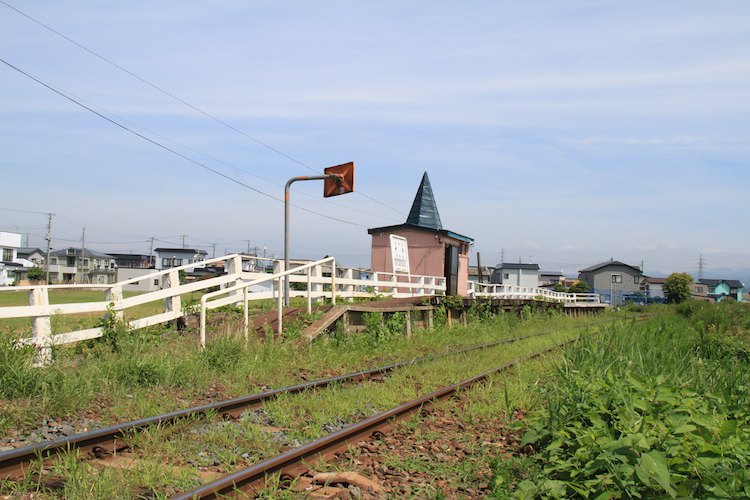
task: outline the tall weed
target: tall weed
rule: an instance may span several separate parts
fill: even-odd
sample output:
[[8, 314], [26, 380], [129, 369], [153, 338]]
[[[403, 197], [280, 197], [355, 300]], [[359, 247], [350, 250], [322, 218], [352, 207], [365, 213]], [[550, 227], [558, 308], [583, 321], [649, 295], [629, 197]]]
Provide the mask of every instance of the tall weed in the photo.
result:
[[[643, 325], [613, 326], [599, 336], [587, 335], [566, 351], [556, 368], [554, 383], [544, 385], [545, 408], [530, 414], [523, 424], [527, 429], [520, 446], [531, 452], [535, 464], [528, 476], [513, 476], [514, 462], [497, 462], [496, 467], [496, 496], [506, 495], [509, 483], [515, 481], [515, 496], [527, 498], [544, 497], [646, 497], [650, 496], [689, 497], [733, 497], [750, 495], [750, 411], [749, 407], [750, 371], [745, 360], [746, 346], [740, 347], [718, 335], [706, 336], [706, 323], [716, 332], [717, 323], [715, 313], [691, 304], [679, 311], [679, 315], [656, 320]], [[698, 330], [683, 317], [704, 318]]]

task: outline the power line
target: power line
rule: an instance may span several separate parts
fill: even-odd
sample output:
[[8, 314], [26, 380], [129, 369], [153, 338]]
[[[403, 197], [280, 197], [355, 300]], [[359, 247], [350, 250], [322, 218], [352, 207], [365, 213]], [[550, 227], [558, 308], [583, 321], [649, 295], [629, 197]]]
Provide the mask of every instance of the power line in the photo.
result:
[[[138, 132], [101, 113], [52, 86], [10, 63], [4, 59], [0, 58], [0, 62], [4, 64], [64, 98], [83, 108], [118, 127], [162, 149], [186, 160], [228, 180], [264, 196], [283, 203], [283, 200], [249, 185], [208, 166]], [[297, 208], [310, 213], [332, 220], [347, 224], [366, 228], [367, 226], [357, 223], [334, 217], [314, 211], [298, 205], [292, 205]]]
[[[35, 211], [25, 210], [16, 209], [3, 207], [0, 207], [0, 210], [12, 212], [31, 214], [40, 215], [48, 215], [48, 213], [46, 212]], [[0, 0], [1, 3], [3, 1], [1, 0]]]
[[[191, 147], [173, 139], [167, 137], [155, 131], [134, 122], [128, 119], [94, 104], [71, 93], [67, 94], [91, 107], [127, 123], [175, 145], [179, 146], [204, 157], [251, 176], [281, 187], [285, 185], [261, 176], [235, 165]], [[371, 216], [393, 220], [392, 218], [358, 209], [328, 200], [328, 203], [356, 212]], [[298, 193], [309, 198], [318, 199], [318, 198], [302, 191]]]
[[[37, 19], [10, 4], [3, 0], [0, 0], [1, 3], [21, 15], [49, 31], [64, 39], [97, 58], [109, 64], [154, 89], [164, 94], [210, 119], [222, 125], [293, 162], [305, 168], [317, 173], [323, 173], [318, 170], [264, 142], [225, 121], [179, 97], [157, 85], [143, 78], [122, 66], [92, 50]], [[387, 208], [403, 215], [407, 214], [373, 198], [360, 191], [355, 191], [360, 195]]]

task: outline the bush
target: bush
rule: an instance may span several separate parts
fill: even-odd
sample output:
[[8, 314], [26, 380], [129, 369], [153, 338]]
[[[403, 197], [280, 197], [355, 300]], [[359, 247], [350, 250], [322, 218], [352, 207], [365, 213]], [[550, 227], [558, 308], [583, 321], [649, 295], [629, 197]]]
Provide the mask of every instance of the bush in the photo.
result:
[[578, 344], [566, 350], [556, 369], [556, 379], [543, 389], [546, 408], [529, 414], [524, 422], [525, 433], [520, 445], [535, 452], [529, 473], [515, 474], [512, 464], [496, 464], [496, 485], [498, 495], [514, 481], [517, 496], [528, 498], [543, 497], [690, 497], [747, 497], [750, 493], [750, 419], [747, 390], [750, 385], [750, 369], [747, 362], [748, 345], [738, 344], [738, 339], [720, 335], [697, 332], [681, 319], [675, 316], [647, 325], [612, 328], [604, 338], [583, 337]]

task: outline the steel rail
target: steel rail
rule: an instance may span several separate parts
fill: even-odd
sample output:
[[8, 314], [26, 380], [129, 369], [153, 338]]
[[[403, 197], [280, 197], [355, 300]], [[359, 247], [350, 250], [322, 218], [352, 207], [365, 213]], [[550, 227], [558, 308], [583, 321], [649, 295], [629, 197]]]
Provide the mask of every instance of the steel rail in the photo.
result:
[[12, 479], [22, 477], [25, 469], [24, 465], [39, 457], [48, 458], [59, 453], [76, 449], [98, 455], [127, 447], [123, 440], [127, 434], [152, 425], [172, 423], [186, 418], [213, 413], [236, 416], [247, 410], [257, 408], [267, 401], [283, 394], [293, 394], [324, 387], [340, 382], [357, 381], [378, 375], [387, 374], [399, 368], [449, 356], [519, 341], [549, 334], [544, 332], [472, 346], [449, 352], [427, 356], [361, 371], [284, 387], [213, 403], [197, 406], [168, 413], [127, 422], [7, 451], [0, 453], [0, 479]]
[[501, 372], [578, 340], [572, 339], [526, 356], [513, 360], [452, 385], [413, 400], [322, 437], [302, 446], [262, 461], [249, 467], [176, 496], [173, 500], [204, 499], [218, 498], [231, 494], [239, 489], [250, 495], [257, 495], [269, 475], [278, 474], [292, 477], [294, 473], [304, 469], [300, 465], [309, 460], [328, 456], [342, 449], [362, 438], [391, 427], [394, 421], [407, 417], [439, 401], [453, 396], [459, 391], [485, 380], [491, 375]]
[[[23, 477], [29, 463], [38, 458], [48, 459], [59, 453], [76, 450], [96, 456], [127, 448], [124, 438], [130, 433], [153, 425], [174, 423], [182, 419], [214, 413], [221, 415], [237, 416], [244, 411], [259, 407], [265, 402], [284, 394], [294, 394], [317, 388], [322, 388], [338, 382], [357, 381], [381, 374], [386, 374], [399, 368], [449, 356], [547, 335], [551, 332], [541, 332], [472, 346], [444, 353], [430, 355], [370, 369], [280, 388], [189, 408], [80, 433], [7, 451], [0, 452], [0, 479], [17, 479]], [[606, 323], [624, 320], [629, 318], [617, 318], [611, 320], [587, 323], [576, 327], [597, 326]], [[643, 315], [635, 318], [642, 319], [650, 316]]]

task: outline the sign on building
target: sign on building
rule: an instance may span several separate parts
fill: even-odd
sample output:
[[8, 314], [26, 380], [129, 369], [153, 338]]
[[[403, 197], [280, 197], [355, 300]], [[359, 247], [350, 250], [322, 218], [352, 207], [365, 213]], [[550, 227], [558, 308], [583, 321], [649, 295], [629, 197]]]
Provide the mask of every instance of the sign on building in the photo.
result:
[[407, 239], [403, 237], [391, 234], [390, 237], [390, 242], [392, 261], [393, 272], [396, 273], [401, 272], [410, 274], [410, 270]]

